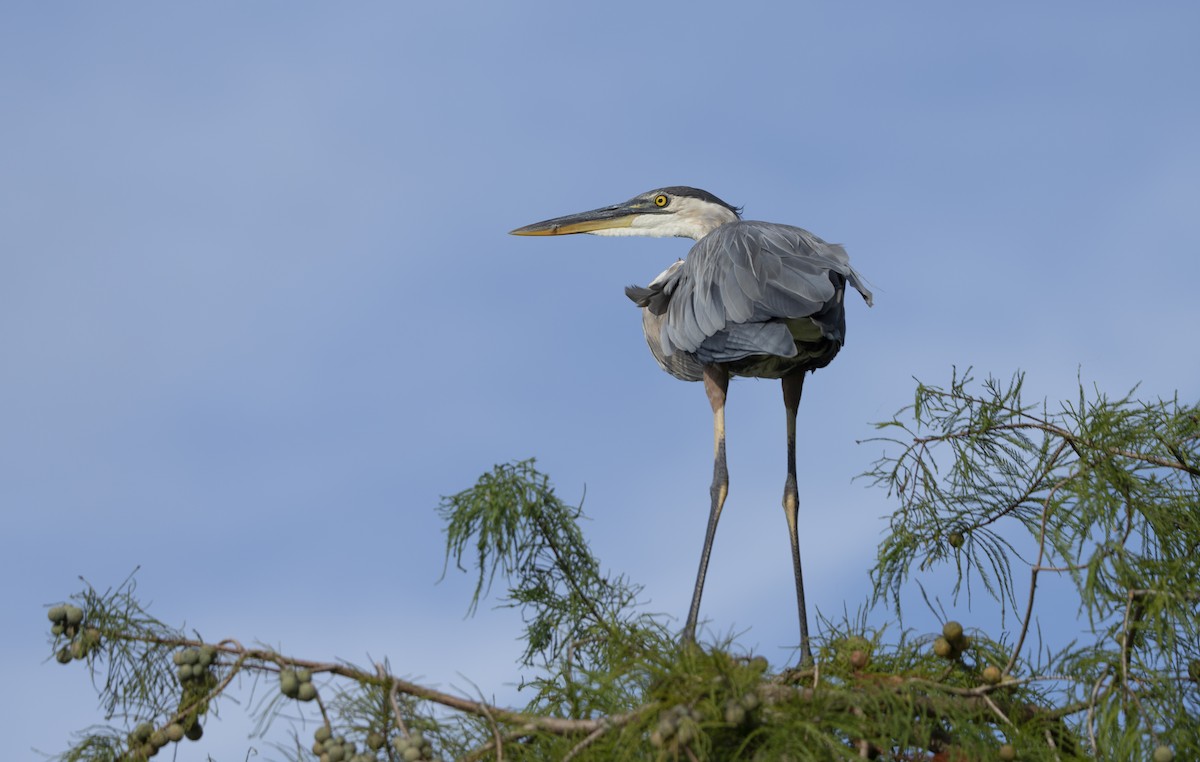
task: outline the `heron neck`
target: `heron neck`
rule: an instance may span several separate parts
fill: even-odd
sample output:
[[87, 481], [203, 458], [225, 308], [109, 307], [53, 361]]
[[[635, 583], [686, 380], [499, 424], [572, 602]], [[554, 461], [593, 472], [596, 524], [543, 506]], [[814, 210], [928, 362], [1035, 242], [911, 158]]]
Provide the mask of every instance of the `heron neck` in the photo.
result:
[[634, 219], [630, 227], [626, 229], [629, 235], [660, 237], [684, 237], [699, 241], [720, 226], [737, 220], [738, 216], [726, 208], [710, 204], [694, 203], [686, 203], [691, 199], [681, 199], [682, 203], [678, 211], [668, 216], [656, 215], [644, 215]]

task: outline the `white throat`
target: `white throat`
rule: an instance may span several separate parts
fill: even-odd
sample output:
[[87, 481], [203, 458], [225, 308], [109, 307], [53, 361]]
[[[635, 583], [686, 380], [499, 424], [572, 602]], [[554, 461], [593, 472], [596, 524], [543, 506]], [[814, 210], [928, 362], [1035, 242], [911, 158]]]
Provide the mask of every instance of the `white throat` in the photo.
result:
[[681, 237], [699, 240], [721, 225], [736, 221], [737, 215], [724, 206], [689, 197], [675, 197], [672, 201], [670, 213], [643, 214], [634, 218], [628, 227], [591, 231], [594, 235], [617, 236]]

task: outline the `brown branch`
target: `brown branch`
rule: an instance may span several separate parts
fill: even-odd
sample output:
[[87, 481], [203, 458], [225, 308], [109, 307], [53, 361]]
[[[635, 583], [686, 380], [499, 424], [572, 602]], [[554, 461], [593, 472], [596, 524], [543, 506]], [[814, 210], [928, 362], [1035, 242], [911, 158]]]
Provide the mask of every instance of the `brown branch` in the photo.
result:
[[[1029, 630], [1031, 623], [1035, 598], [1038, 574], [1045, 556], [1047, 522], [1049, 518], [1051, 502], [1057, 490], [1069, 481], [1074, 478], [1075, 474], [1070, 474], [1052, 486], [1043, 502], [1042, 520], [1039, 532], [1038, 551], [1038, 557], [1031, 569], [1030, 587], [1026, 610], [1017, 642], [1014, 647], [1008, 663], [1004, 670], [1006, 674], [1012, 671], [1018, 659]], [[1064, 441], [1056, 450], [1049, 462], [1055, 462], [1066, 445]]]
[[[397, 696], [398, 692], [398, 688], [393, 681], [387, 691], [388, 701], [397, 727], [403, 734], [406, 738], [411, 735], [404, 720], [399, 704]], [[376, 664], [377, 675], [381, 679], [386, 680], [390, 677], [383, 664]]]
[[[506, 709], [433, 689], [396, 677], [382, 678], [376, 674], [345, 664], [322, 662], [285, 656], [268, 649], [248, 649], [238, 645], [225, 645], [223, 640], [222, 644], [213, 646], [219, 651], [237, 656], [241, 662], [253, 660], [268, 663], [285, 663], [291, 666], [307, 668], [314, 673], [326, 673], [347, 678], [365, 685], [373, 685], [387, 689], [393, 687], [408, 695], [486, 719], [490, 717], [502, 723], [521, 727], [527, 732], [537, 731], [560, 735], [588, 734], [604, 724], [623, 725], [635, 719], [648, 708], [656, 705], [647, 705], [628, 712], [595, 719], [575, 719], [548, 717]], [[186, 638], [164, 638], [153, 636], [120, 633], [115, 636], [125, 640], [168, 646], [198, 647], [210, 644], [203, 641]]]
[[481, 703], [480, 705], [491, 728], [494, 740], [496, 753], [496, 762], [503, 762], [503, 745], [502, 736], [498, 725], [493, 718], [490, 712], [487, 711], [487, 704]]
[[595, 622], [613, 634], [614, 629], [612, 624], [603, 617], [591, 596], [586, 595], [579, 585], [569, 565], [564, 558], [558, 546], [554, 540], [554, 534], [547, 528], [545, 517], [539, 514], [534, 516], [534, 520], [542, 534], [542, 538], [550, 549], [559, 568], [563, 573], [564, 578], [579, 600], [587, 606]]
[[609, 730], [609, 727], [599, 727], [583, 739], [577, 744], [562, 758], [561, 762], [568, 762], [577, 756]]
[[[586, 719], [551, 717], [515, 711], [443, 692], [389, 675], [382, 665], [376, 664], [373, 674], [348, 664], [321, 662], [283, 656], [269, 649], [247, 648], [233, 641], [223, 641], [214, 648], [235, 658], [224, 678], [204, 698], [214, 700], [240, 672], [248, 668], [271, 671], [278, 665], [307, 668], [313, 672], [334, 675], [387, 690], [398, 728], [406, 733], [397, 697], [398, 692], [484, 719], [492, 730], [492, 740], [463, 756], [467, 760], [478, 760], [493, 751], [500, 760], [504, 744], [538, 733], [583, 737], [567, 754], [567, 759], [577, 755], [609, 731], [634, 723], [662, 707], [655, 700], [624, 713]], [[933, 718], [956, 715], [965, 708], [997, 718], [1002, 722], [1023, 723], [1035, 718], [1058, 720], [1089, 708], [1094, 702], [1090, 700], [1051, 709], [1031, 703], [1001, 700], [1011, 688], [1032, 680], [1010, 681], [997, 685], [959, 687], [920, 677], [892, 676], [863, 676], [862, 684], [906, 697], [916, 711]], [[845, 703], [846, 707], [856, 706], [862, 694], [851, 690], [846, 696], [821, 690], [816, 669], [787, 674], [791, 679], [813, 680], [813, 687], [773, 682], [779, 701], [792, 700]], [[209, 644], [193, 639], [121, 634], [123, 639], [173, 647], [195, 647]]]
[[[977, 526], [987, 526], [1010, 514], [1021, 505], [1032, 498], [1058, 464], [1059, 457], [1067, 446], [1067, 442], [1060, 442], [1059, 446], [1046, 461], [1039, 475], [1029, 481], [1027, 489], [1017, 498], [1009, 502], [1008, 506]], [[1044, 531], [1046, 512], [1048, 508], [1049, 495], [1043, 503], [1043, 529]], [[1059, 487], [1069, 481], [1069, 477], [1054, 484], [1051, 489], [1051, 494]]]
[[967, 429], [926, 437], [914, 437], [914, 444], [925, 445], [936, 442], [967, 438], [983, 433], [1032, 429], [1051, 434], [1060, 438], [1071, 444], [1074, 449], [1079, 445], [1106, 454], [1143, 462], [1152, 465], [1181, 470], [1194, 476], [1200, 476], [1200, 468], [1179, 460], [1173, 460], [1105, 445], [1080, 437], [1066, 429], [1047, 423], [1019, 423], [996, 424], [979, 431]]
[[[495, 739], [469, 752], [462, 757], [460, 762], [474, 762], [481, 759], [497, 745]], [[502, 741], [507, 742], [517, 741], [532, 734], [527, 730], [519, 730], [510, 732], [502, 736]]]

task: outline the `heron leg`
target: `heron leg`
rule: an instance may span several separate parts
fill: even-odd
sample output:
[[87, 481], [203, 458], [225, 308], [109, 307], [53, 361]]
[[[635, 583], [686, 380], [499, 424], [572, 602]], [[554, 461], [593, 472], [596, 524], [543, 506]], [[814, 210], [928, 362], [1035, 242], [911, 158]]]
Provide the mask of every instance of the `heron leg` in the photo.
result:
[[813, 663], [809, 639], [798, 532], [798, 496], [796, 470], [796, 420], [804, 379], [804, 371], [782, 378], [782, 385], [787, 421], [787, 450], [788, 470], [783, 499], [783, 506], [788, 524], [794, 573], [800, 632], [801, 666]]
[[702, 593], [715, 532], [728, 490], [728, 476], [725, 451], [725, 422], [724, 411], [729, 379], [729, 374], [723, 367], [705, 366], [703, 379], [705, 388], [714, 415], [714, 467], [713, 480], [710, 488], [711, 508], [692, 601], [682, 637], [685, 642], [694, 641]]

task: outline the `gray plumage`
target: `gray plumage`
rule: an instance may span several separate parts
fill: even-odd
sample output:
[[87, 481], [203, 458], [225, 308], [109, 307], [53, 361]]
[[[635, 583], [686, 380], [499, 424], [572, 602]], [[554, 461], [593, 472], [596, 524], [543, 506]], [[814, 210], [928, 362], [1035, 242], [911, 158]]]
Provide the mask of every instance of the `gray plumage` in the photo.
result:
[[695, 638], [703, 589], [717, 525], [729, 489], [725, 447], [725, 406], [730, 375], [781, 379], [787, 429], [787, 474], [782, 502], [788, 525], [797, 602], [801, 664], [812, 664], [799, 542], [799, 500], [796, 463], [796, 419], [806, 373], [830, 364], [846, 339], [844, 295], [848, 283], [871, 305], [872, 297], [840, 245], [829, 244], [806, 230], [788, 225], [740, 220], [740, 210], [708, 192], [685, 186], [669, 186], [635, 196], [626, 202], [545, 220], [511, 231], [518, 236], [545, 236], [581, 233], [617, 236], [634, 235], [687, 237], [696, 241], [686, 259], [677, 261], [645, 287], [631, 286], [625, 292], [642, 310], [644, 334], [653, 357], [664, 370], [681, 380], [702, 381], [713, 413], [714, 464], [709, 517], [691, 604], [682, 635], [686, 641]]
[[681, 380], [700, 381], [706, 364], [723, 364], [735, 375], [778, 379], [792, 372], [825, 367], [837, 353], [845, 339], [844, 293], [847, 282], [871, 305], [873, 298], [840, 245], [830, 244], [804, 229], [782, 224], [740, 220], [719, 226], [695, 244], [685, 260], [677, 261], [646, 287], [629, 286], [625, 294], [643, 309], [643, 329], [651, 353], [662, 368]]

